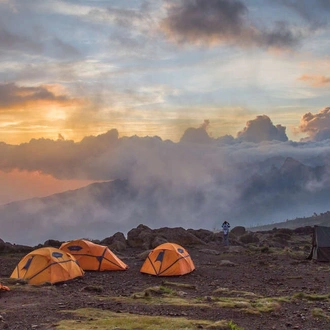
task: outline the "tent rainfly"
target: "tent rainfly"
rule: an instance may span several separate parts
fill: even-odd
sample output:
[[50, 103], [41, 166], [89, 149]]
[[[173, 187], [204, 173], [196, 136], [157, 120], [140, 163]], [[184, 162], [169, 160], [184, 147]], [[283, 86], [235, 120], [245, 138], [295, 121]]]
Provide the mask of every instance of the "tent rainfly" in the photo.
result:
[[151, 251], [148, 255], [140, 270], [141, 273], [145, 273], [158, 276], [174, 276], [183, 275], [192, 272], [195, 268], [194, 264], [188, 252], [181, 246], [177, 244], [173, 243], [165, 243], [160, 245]]
[[83, 270], [106, 271], [125, 270], [129, 267], [115, 255], [107, 246], [99, 245], [87, 240], [81, 239], [70, 241], [62, 244], [60, 249], [69, 253], [73, 255], [76, 259], [78, 263]]
[[330, 260], [330, 227], [322, 226], [314, 226], [312, 241], [312, 249], [307, 259], [319, 261], [329, 262]]
[[22, 279], [26, 280], [29, 284], [36, 285], [41, 285], [47, 283], [53, 284], [60, 282], [64, 282], [84, 275], [84, 271], [80, 267], [74, 257], [70, 254], [56, 248], [49, 247], [45, 247], [34, 250], [21, 259], [21, 260], [15, 268], [10, 277], [11, 278]]

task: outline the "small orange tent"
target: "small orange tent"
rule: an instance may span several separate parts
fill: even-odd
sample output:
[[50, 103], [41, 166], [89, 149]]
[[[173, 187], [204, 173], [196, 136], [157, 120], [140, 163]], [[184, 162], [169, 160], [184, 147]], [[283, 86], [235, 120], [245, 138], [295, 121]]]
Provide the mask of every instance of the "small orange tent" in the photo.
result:
[[186, 250], [181, 246], [177, 244], [173, 243], [165, 243], [160, 245], [154, 249], [150, 252], [140, 270], [140, 272], [154, 275], [159, 276], [172, 276], [183, 275], [192, 272], [195, 268], [194, 264], [190, 256]]
[[50, 283], [52, 284], [69, 280], [83, 275], [84, 273], [77, 263], [74, 257], [68, 253], [67, 253], [56, 248], [48, 247], [44, 247], [33, 251], [23, 257], [14, 270], [9, 278], [14, 278], [27, 280], [29, 284], [38, 285], [46, 283]]
[[106, 271], [111, 270], [125, 270], [129, 267], [122, 261], [106, 246], [96, 244], [87, 240], [79, 239], [64, 243], [60, 246], [60, 250], [68, 252], [74, 256], [82, 269], [85, 270]]

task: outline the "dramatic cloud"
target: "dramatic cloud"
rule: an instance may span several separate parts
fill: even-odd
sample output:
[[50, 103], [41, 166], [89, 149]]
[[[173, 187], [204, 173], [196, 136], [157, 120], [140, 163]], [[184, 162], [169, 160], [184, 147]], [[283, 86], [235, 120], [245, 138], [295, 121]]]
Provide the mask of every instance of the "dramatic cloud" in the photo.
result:
[[[66, 130], [66, 123], [75, 111], [80, 110], [81, 114], [88, 105], [88, 101], [84, 99], [77, 99], [69, 95], [63, 86], [59, 85], [20, 86], [19, 86], [13, 83], [0, 84], [0, 124], [1, 128], [0, 135], [0, 141], [5, 141], [9, 135], [14, 144], [16, 139], [20, 142], [43, 136], [53, 138], [57, 136], [58, 132], [66, 132], [72, 130], [73, 124]], [[78, 119], [75, 124], [76, 132], [79, 125]], [[88, 133], [85, 126], [84, 134]], [[86, 118], [81, 116], [79, 118]]]
[[309, 134], [309, 139], [317, 141], [328, 139], [330, 136], [329, 132], [330, 128], [330, 107], [326, 107], [316, 114], [312, 114], [311, 112], [307, 113], [302, 117], [297, 131]]
[[[52, 178], [41, 173], [48, 173], [54, 177], [65, 179], [83, 178], [98, 179], [105, 182], [93, 184], [81, 190], [67, 192], [40, 199], [35, 198], [21, 203], [13, 203], [0, 207], [1, 239], [33, 245], [51, 238], [63, 240], [80, 236], [101, 239], [118, 231], [126, 232], [141, 223], [153, 228], [181, 226], [185, 228], [200, 228], [211, 229], [218, 228], [224, 219], [229, 219], [233, 226], [238, 225], [249, 226], [274, 222], [328, 210], [328, 198], [330, 190], [329, 172], [330, 146], [326, 141], [302, 143], [273, 141], [263, 141], [259, 144], [237, 140], [217, 139], [203, 145], [198, 141], [188, 143], [174, 143], [170, 141], [163, 141], [158, 137], [147, 137], [141, 138], [136, 136], [119, 138], [116, 129], [104, 134], [86, 137], [80, 142], [66, 141], [61, 138], [56, 141], [41, 139], [17, 146], [0, 144], [0, 168], [7, 171], [13, 169], [38, 171], [40, 180], [47, 182]], [[31, 183], [24, 179], [26, 172], [21, 175], [15, 170], [10, 174], [22, 179], [20, 184]], [[260, 116], [249, 127], [260, 119], [262, 127], [266, 119]], [[3, 194], [13, 192], [2, 185]], [[226, 146], [225, 141], [231, 142]]]
[[201, 126], [202, 127], [196, 128], [188, 128], [184, 133], [180, 140], [180, 142], [188, 143], [192, 143], [207, 144], [212, 142], [212, 140], [209, 136], [207, 132], [207, 128], [209, 125], [209, 120], [205, 120]]
[[168, 38], [178, 43], [207, 44], [209, 45], [226, 43], [235, 45], [241, 47], [257, 46], [262, 47], [289, 48], [297, 44], [300, 36], [294, 34], [284, 22], [278, 22], [273, 30], [259, 29], [250, 22], [247, 17], [248, 9], [243, 2], [236, 0], [232, 1], [226, 0], [192, 0], [182, 1], [182, 0], [173, 4], [168, 8], [167, 15], [161, 23], [161, 27]]
[[[186, 186], [190, 178], [203, 177], [199, 172], [204, 173], [204, 166], [214, 166], [221, 161], [222, 155], [217, 148], [218, 145], [232, 146], [234, 150], [244, 148], [244, 142], [251, 142], [255, 143], [271, 141], [278, 142], [284, 142], [288, 140], [284, 127], [280, 125], [274, 126], [268, 116], [259, 116], [255, 119], [247, 122], [247, 126], [237, 134], [237, 139], [227, 135], [216, 139], [209, 136], [206, 130], [209, 124], [208, 119], [198, 128], [187, 128], [178, 144], [168, 141], [163, 141], [158, 137], [147, 137], [143, 138], [133, 137], [125, 137], [119, 138], [119, 132], [115, 129], [111, 130], [104, 134], [86, 137], [79, 142], [64, 139], [62, 135], [58, 134], [58, 140], [42, 139], [33, 139], [28, 143], [17, 145], [0, 144], [0, 152], [2, 156], [0, 160], [0, 170], [9, 171], [15, 169], [31, 171], [39, 171], [44, 174], [48, 174], [59, 179], [79, 179], [98, 180], [129, 179], [139, 182], [138, 186], [150, 181], [151, 176], [163, 182], [173, 182], [173, 185]], [[199, 159], [197, 154], [207, 147], [214, 148], [215, 156], [220, 158], [214, 163]], [[205, 173], [205, 181], [210, 180], [209, 174]], [[231, 148], [229, 147], [224, 152], [230, 152]], [[185, 184], [181, 183], [184, 177]], [[181, 179], [182, 172], [185, 173]]]
[[308, 83], [314, 87], [324, 87], [330, 85], [330, 77], [318, 75], [303, 75], [297, 79]]
[[285, 132], [286, 128], [280, 125], [274, 126], [269, 117], [265, 115], [257, 116], [257, 118], [253, 120], [248, 121], [243, 131], [237, 133], [237, 138], [240, 140], [250, 142], [258, 143], [264, 141], [270, 141], [274, 140], [286, 142], [288, 139]]
[[18, 105], [23, 105], [30, 102], [41, 101], [53, 101], [64, 102], [68, 100], [67, 96], [61, 95], [56, 95], [45, 86], [31, 87], [18, 86], [14, 83], [9, 83], [7, 84], [0, 84], [0, 109], [3, 108], [14, 107]]
[[5, 144], [0, 144], [0, 149], [3, 155], [0, 161], [0, 170], [9, 171], [13, 169], [32, 171], [40, 171], [45, 174], [49, 174], [56, 178], [63, 179], [85, 179], [96, 180], [101, 179], [106, 180], [112, 178], [111, 173], [112, 169], [98, 169], [93, 166], [93, 159], [107, 152], [111, 153], [118, 140], [118, 134], [117, 130], [112, 130], [105, 134], [95, 137], [85, 137], [81, 142], [77, 143], [60, 139], [56, 141], [47, 139], [34, 139], [27, 143], [16, 146], [9, 146]]
[[326, 16], [327, 16], [330, 11], [330, 2], [327, 0], [317, 0], [313, 1], [305, 0], [272, 0], [273, 3], [276, 2], [287, 7], [291, 9], [311, 24], [311, 28], [318, 28], [327, 24], [328, 24], [328, 20]]

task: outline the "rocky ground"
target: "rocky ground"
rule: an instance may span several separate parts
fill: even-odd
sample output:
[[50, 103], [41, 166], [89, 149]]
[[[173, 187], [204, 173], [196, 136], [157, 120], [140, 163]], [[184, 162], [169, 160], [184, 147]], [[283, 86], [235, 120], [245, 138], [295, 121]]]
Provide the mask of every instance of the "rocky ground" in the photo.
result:
[[[222, 246], [220, 237], [205, 239], [206, 233], [196, 232], [200, 239], [186, 247], [192, 258], [196, 268], [191, 274], [175, 277], [157, 277], [140, 273], [146, 250], [145, 241], [137, 239], [142, 231], [135, 234], [135, 240], [124, 246], [116, 253], [129, 267], [127, 271], [107, 272], [86, 272], [83, 277], [64, 284], [36, 287], [13, 283], [8, 278], [23, 254], [16, 252], [0, 252], [0, 281], [10, 287], [10, 291], [0, 293], [0, 329], [22, 330], [27, 329], [59, 329], [61, 320], [70, 319], [78, 324], [74, 329], [79, 329], [79, 324], [88, 323], [91, 329], [103, 329], [93, 325], [94, 318], [68, 313], [79, 308], [95, 308], [94, 312], [104, 311], [176, 318], [182, 317], [197, 320], [208, 320], [214, 323], [213, 327], [200, 324], [196, 320], [196, 329], [230, 329], [261, 330], [276, 329], [325, 330], [330, 328], [329, 264], [306, 260], [311, 241], [311, 231], [273, 231], [266, 233], [244, 233], [240, 235], [231, 234], [230, 247]], [[225, 327], [220, 325], [219, 320], [226, 320], [229, 325]], [[134, 329], [120, 327], [108, 329]]]

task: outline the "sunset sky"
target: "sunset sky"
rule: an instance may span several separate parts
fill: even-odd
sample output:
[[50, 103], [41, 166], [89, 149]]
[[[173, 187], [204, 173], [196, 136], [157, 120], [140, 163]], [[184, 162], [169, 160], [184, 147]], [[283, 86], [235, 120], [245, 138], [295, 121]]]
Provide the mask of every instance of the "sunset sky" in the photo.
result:
[[[0, 144], [5, 147], [27, 144], [33, 139], [80, 142], [84, 137], [102, 135], [115, 128], [120, 138], [127, 136], [158, 136], [164, 140], [179, 141], [186, 129], [203, 125], [212, 139], [230, 135], [235, 138], [257, 118], [266, 118], [292, 141], [298, 141], [330, 136], [330, 0], [155, 0], [151, 1], [135, 0], [126, 1], [98, 0], [0, 0]], [[43, 171], [41, 166], [12, 166], [2, 165], [0, 178], [10, 189], [0, 191], [0, 204], [17, 199], [43, 195], [84, 185], [96, 179], [82, 176], [55, 177], [52, 173]], [[14, 188], [16, 180], [21, 180], [21, 188]]]

